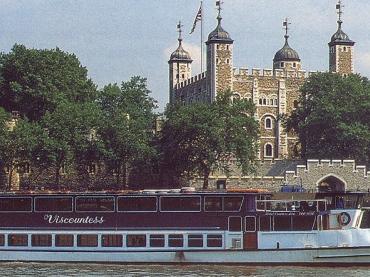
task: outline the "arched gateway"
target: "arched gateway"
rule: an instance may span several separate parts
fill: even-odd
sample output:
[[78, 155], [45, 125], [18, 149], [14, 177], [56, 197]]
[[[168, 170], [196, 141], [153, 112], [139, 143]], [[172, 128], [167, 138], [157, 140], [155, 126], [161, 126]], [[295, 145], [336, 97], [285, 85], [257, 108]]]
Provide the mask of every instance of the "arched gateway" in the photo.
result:
[[341, 178], [333, 174], [330, 174], [323, 177], [316, 183], [317, 189], [320, 192], [344, 192], [346, 191], [347, 183]]

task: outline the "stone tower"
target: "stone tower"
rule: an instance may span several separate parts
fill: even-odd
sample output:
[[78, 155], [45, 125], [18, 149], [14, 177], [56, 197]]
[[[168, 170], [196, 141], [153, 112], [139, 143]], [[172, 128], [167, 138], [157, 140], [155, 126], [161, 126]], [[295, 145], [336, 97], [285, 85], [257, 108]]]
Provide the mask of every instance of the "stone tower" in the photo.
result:
[[283, 25], [285, 29], [285, 43], [283, 47], [275, 54], [273, 61], [273, 69], [294, 70], [301, 70], [301, 61], [298, 54], [295, 50], [291, 48], [288, 42], [289, 35], [288, 34], [288, 25], [290, 24], [286, 18], [283, 24]]
[[179, 44], [177, 49], [172, 53], [168, 62], [169, 64], [169, 86], [170, 104], [174, 104], [174, 99], [173, 90], [176, 85], [190, 78], [191, 76], [191, 66], [192, 60], [188, 52], [183, 49], [182, 42], [182, 38], [181, 34], [182, 32], [181, 28], [182, 26], [180, 21], [177, 26], [179, 34], [178, 41]]
[[230, 37], [229, 33], [222, 28], [221, 23], [222, 18], [221, 15], [221, 2], [217, 2], [218, 8], [218, 17], [217, 15], [218, 24], [216, 28], [209, 34], [208, 39], [206, 43], [207, 47], [207, 91], [211, 102], [215, 100], [218, 92], [227, 90], [228, 89], [232, 89], [233, 65], [233, 41]]
[[331, 37], [331, 41], [328, 43], [329, 47], [329, 71], [334, 73], [338, 73], [342, 75], [346, 75], [350, 74], [354, 72], [353, 60], [354, 50], [354, 46], [355, 42], [351, 40], [346, 33], [342, 30], [342, 4], [340, 0], [336, 6], [337, 11], [338, 15], [338, 28], [335, 34]]

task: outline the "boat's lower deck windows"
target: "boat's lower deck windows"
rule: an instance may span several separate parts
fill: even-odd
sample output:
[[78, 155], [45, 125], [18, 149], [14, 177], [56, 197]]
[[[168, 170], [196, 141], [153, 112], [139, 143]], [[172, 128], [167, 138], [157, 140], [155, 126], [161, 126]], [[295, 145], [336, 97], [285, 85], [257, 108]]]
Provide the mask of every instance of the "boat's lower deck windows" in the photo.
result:
[[48, 247], [52, 246], [52, 236], [47, 234], [33, 234], [31, 237], [31, 245], [35, 247]]
[[58, 247], [73, 247], [74, 243], [74, 236], [70, 234], [59, 234], [55, 235], [55, 246]]
[[188, 237], [188, 247], [203, 247], [203, 235], [201, 234], [189, 234]]
[[183, 247], [183, 235], [181, 234], [170, 234], [168, 237], [168, 246], [171, 247]]
[[5, 244], [5, 235], [4, 234], [0, 234], [0, 246], [4, 246]]
[[128, 235], [127, 235], [126, 239], [126, 243], [127, 247], [146, 247], [146, 235], [138, 234], [132, 234]]
[[222, 247], [222, 235], [207, 235], [207, 247]]
[[150, 247], [164, 247], [165, 245], [165, 236], [163, 235], [150, 235]]
[[9, 234], [8, 237], [8, 245], [11, 246], [28, 246], [28, 235], [26, 234]]
[[317, 229], [317, 225], [316, 216], [312, 215], [308, 216], [309, 215], [301, 216], [296, 215], [292, 216], [282, 215], [275, 216], [259, 216], [259, 230], [262, 231], [309, 231]]
[[83, 234], [79, 235], [77, 235], [77, 246], [82, 247], [97, 247], [98, 245], [98, 235], [88, 234], [81, 235]]
[[103, 248], [104, 247], [122, 247], [122, 241], [123, 243], [122, 235], [110, 234], [103, 234], [101, 238]]

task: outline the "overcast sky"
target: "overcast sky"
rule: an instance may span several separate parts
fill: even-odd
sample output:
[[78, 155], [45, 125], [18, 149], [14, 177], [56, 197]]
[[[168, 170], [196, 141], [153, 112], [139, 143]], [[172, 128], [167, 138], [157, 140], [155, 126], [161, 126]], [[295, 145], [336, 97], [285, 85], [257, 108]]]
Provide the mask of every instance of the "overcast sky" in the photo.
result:
[[[181, 20], [184, 26], [184, 39], [185, 49], [190, 52], [193, 59], [193, 74], [200, 73], [199, 61], [200, 53], [200, 31], [199, 24], [193, 35], [188, 34], [199, 6], [200, 0], [0, 0], [0, 50], [7, 53], [15, 43], [23, 44], [30, 48], [53, 48], [58, 47], [65, 51], [76, 54], [83, 65], [87, 67], [89, 75], [100, 88], [109, 83], [124, 81], [135, 75], [146, 77], [153, 97], [159, 102], [161, 111], [168, 101], [168, 61], [170, 53], [177, 48], [177, 36], [176, 27], [177, 21]], [[292, 23], [290, 27], [290, 45], [299, 53], [304, 69], [309, 71], [328, 70], [328, 43], [331, 36], [337, 29], [336, 0], [224, 0], [222, 15], [223, 19], [222, 24], [234, 40], [234, 67], [271, 68], [273, 56], [283, 45], [283, 36], [282, 21], [287, 16]], [[355, 71], [370, 78], [370, 0], [344, 0], [343, 30], [355, 41]], [[215, 28], [217, 14], [214, 0], [204, 0], [204, 38]]]

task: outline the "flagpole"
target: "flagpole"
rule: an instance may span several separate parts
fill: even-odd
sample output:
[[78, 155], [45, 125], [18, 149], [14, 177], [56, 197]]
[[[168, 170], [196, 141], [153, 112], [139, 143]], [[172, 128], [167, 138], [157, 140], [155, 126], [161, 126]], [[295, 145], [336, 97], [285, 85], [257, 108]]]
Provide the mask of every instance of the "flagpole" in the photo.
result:
[[203, 61], [204, 63], [203, 54], [203, 22], [204, 18], [203, 13], [203, 1], [201, 1], [201, 5], [202, 9], [201, 11], [202, 15], [201, 26], [201, 73], [203, 73]]

